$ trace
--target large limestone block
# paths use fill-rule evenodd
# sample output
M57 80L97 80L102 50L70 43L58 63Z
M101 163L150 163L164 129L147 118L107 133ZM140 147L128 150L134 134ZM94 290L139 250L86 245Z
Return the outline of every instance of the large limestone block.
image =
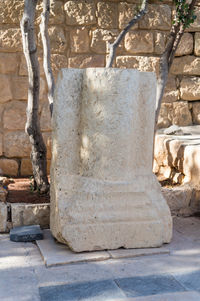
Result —
M0 202L0 233L2 232L6 232L7 228L7 205L4 203Z
M170 212L156 178L152 172L152 157L154 126L155 90L155 76L151 73L143 73L136 70L106 69L97 68L84 70L72 69L62 69L58 78L55 96L55 102L53 122L53 154L51 172L51 216L50 223L51 231L58 241L65 243L76 252L106 249L152 247L156 247L170 241L172 230L172 222Z

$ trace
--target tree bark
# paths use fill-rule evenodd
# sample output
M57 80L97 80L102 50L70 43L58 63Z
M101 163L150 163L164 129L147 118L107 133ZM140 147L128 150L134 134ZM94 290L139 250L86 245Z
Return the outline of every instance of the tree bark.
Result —
M28 94L27 117L26 127L25 129L27 134L28 134L31 145L31 158L33 170L34 180L37 186L37 190L41 193L45 193L49 191L49 185L47 176L46 159L46 147L40 129L38 112L39 100L40 78L39 65L37 55L37 49L35 41L34 24L36 6L38 1L36 0L25 0L24 13L20 24L22 33L23 45L24 54L26 59L28 70L28 79L29 83Z
M46 78L48 87L48 97L50 109L51 116L52 116L53 108L53 101L55 86L54 78L51 66L51 57L50 44L48 32L48 28L50 9L50 0L43 0L43 12L41 16L40 32L41 34L43 46L43 65Z
M107 60L106 68L108 68L112 67L114 59L116 54L116 50L122 40L127 32L129 31L131 27L139 21L146 12L147 8L147 0L143 0L142 2L140 11L134 17L128 24L120 33L114 42L115 43L110 44L109 47L110 51L109 52L108 62Z

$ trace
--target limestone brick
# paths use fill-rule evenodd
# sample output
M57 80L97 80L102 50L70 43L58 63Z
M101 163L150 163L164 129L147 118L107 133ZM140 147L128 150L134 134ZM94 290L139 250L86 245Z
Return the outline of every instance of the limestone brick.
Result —
M0 156L4 155L3 154L3 136L0 132Z
M97 8L98 24L100 28L105 28L105 29L109 28L113 29L118 27L118 15L117 4L109 2L110 3L102 2L98 2L97 4Z
M19 74L21 76L28 76L27 64L25 58L24 54L22 54L20 59ZM40 75L43 76L44 76L43 62L43 58L40 56L38 56L38 58L40 69Z
M108 43L113 43L118 34L118 31L116 30L109 30L101 29L97 29L93 31L92 32L92 36L91 47L92 51L93 51L100 54L108 53L109 51L109 47ZM118 51L120 51L122 47L122 42L119 46Z
M147 9L147 13L145 15L139 22L139 28L144 29L152 29L169 30L171 26L171 8L167 5L163 4L158 6L159 5L153 4L149 4Z
M167 103L173 102L178 100L179 94L178 90L176 86L176 80L174 76L169 76L167 82L165 89L164 95L162 100L163 104L164 102Z
M195 35L195 41L194 52L196 56L200 56L200 33L198 32L196 32Z
M164 51L166 42L167 34L163 32L155 32L154 35L155 44L154 48L154 52L157 54L162 54Z
M193 53L193 35L189 33L184 33L182 37L178 47L176 51L175 56L179 56L191 54Z
M192 32L196 31L200 31L200 7L197 7L196 5L195 10L195 14L197 18L195 19L194 23L192 23L188 29L186 30Z
M184 101L180 101L178 102L174 102L173 105L173 124L181 126L187 126L192 124L192 116L189 107L188 103Z
M7 205L5 203L1 203L0 201L0 233L2 232L6 232L7 230Z
M66 49L68 45L68 43L66 37L68 34L69 33L65 33L62 27L58 26L52 26L48 28L50 43L51 48L51 52L54 53L63 53ZM40 47L42 47L41 37L39 33Z
M158 128L165 128L169 127L172 123L173 117L173 107L172 103L162 103L161 106L158 120L157 127Z
M200 125L200 102L194 102L192 105L192 113L193 123L196 124Z
M174 59L171 69L171 73L173 74L194 75L200 75L200 58L196 57L191 55L192 56L185 56L177 58Z
M0 29L0 51L6 51L11 52L22 51L22 45L21 30L18 28L10 28L8 29Z
M129 31L125 36L125 50L130 53L132 54L145 53L152 53L154 50L154 43L153 34L152 32L144 31Z
M49 107L49 103L47 102L45 102L42 107L40 121L40 126L42 131L51 131L51 119Z
M63 68L67 68L68 66L68 61L66 56L65 55L57 54L52 54L51 57L51 66L55 76L56 76L59 69Z
M135 15L137 10L137 6L136 4L132 4L121 2L119 4L119 28L121 29L125 28L126 25L128 25L128 23ZM136 23L132 28L132 30L138 28L138 23Z
M25 102L17 101L12 101L5 106L5 108L3 116L3 125L4 129L13 130L23 130L25 129L26 117L26 104Z
M2 174L4 175L17 176L18 174L18 162L16 160L12 159L10 159L0 158L0 169L2 170Z
M67 1L64 6L64 10L66 15L66 21L67 25L85 25L94 24L96 23L95 8L95 4L93 0L86 0L84 1Z
M65 18L64 15L63 2L58 0L50 0L50 13L49 24L60 24L64 23ZM41 21L41 16L40 18L43 9L43 5L41 1L38 6L37 9L36 18L36 22L38 25Z
M8 76L4 75L1 75L0 73L0 103L4 103L12 99L12 95L10 81Z
M137 56L117 56L116 61L116 66L119 68L130 68L137 69L141 71L153 71L157 73L159 69L159 58L155 57Z
M81 55L74 57L70 57L68 61L68 67L71 68L81 68L98 67L104 67L104 56L102 55Z
M14 131L10 132L4 132L4 155L9 158L14 157L29 157L30 155L31 147L28 136L24 131L22 132L17 131Z
M0 23L7 24L19 24L22 17L24 4L23 1L19 0L0 0L0 8L1 6L0 15Z
M81 28L73 29L70 31L70 39L71 51L77 53L85 53L89 52L89 36L88 29L84 27Z
M181 99L191 101L196 100L200 100L200 78L198 77L184 77L181 82L180 85L180 93Z
M7 74L14 74L17 72L19 61L18 63L18 58L17 54L13 53L0 53L0 73Z

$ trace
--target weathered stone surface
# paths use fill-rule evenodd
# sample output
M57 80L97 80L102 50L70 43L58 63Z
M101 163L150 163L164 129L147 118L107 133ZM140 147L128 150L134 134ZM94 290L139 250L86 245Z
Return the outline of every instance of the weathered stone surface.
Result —
M27 64L23 53L21 56L20 62L19 73L20 76L28 76ZM44 76L43 62L43 58L40 56L38 56L38 59L40 67L40 75L43 76ZM53 57L53 54L52 55Z
M4 202L5 204L8 193L7 189L5 189L3 185L0 185L0 202Z
M70 39L71 51L77 53L85 53L89 52L89 36L88 29L84 27L80 28L74 29L70 31Z
M68 67L71 68L81 68L98 67L104 67L105 61L105 59L103 55L81 55L74 57L70 57L68 61Z
M134 17L136 13L137 5L135 4L131 4L120 2L119 5L119 28L121 29L125 28L126 25L128 25L129 21ZM131 28L134 29L138 28L138 23L137 23Z
M94 1L90 0L86 0L84 1L78 1L80 2L74 1L67 1L64 6L64 10L66 15L66 21L67 25L84 25L95 24L96 22L95 9L95 5Z
M3 152L3 136L0 132L0 156L2 156Z
M98 24L100 28L110 28L112 29L117 28L118 21L117 23L118 16L117 5L118 4L112 3L98 2L97 5L97 10Z
M188 27L187 31L195 32L193 31L200 31L200 7L198 6L196 6L195 9L195 14L197 18L195 19L194 23L190 24L189 29Z
M91 49L95 52L101 54L107 53L109 52L108 43L112 43L117 36L118 35L118 31L116 30L111 30L97 29L92 32ZM118 52L122 47L122 42L119 46Z
M27 100L28 98L28 78L26 77L18 77L16 76L12 78L12 88L13 98L19 100Z
M17 203L19 204L11 204L12 218L13 227L25 226L38 224L39 225L44 228L45 228L49 227L50 209L50 204L21 204Z
M165 128L169 127L172 123L173 117L173 105L170 103L162 103L161 106L158 120L157 127L158 128Z
M190 112L188 103L183 101L178 101L180 102L174 102L173 105L173 124L175 124L181 126L187 126L192 124L192 119L191 112Z
M14 131L12 132L8 132L4 133L4 153L6 157L29 157L30 155L31 148L28 136L26 135L24 131L22 132L16 131L18 132Z
M4 129L15 130L23 130L25 129L26 117L26 108L27 104L25 102L17 101L12 101L6 105L3 116L3 125Z
M4 103L12 99L12 95L10 82L8 77L5 75L1 75L0 73L0 103Z
M61 242L68 244L70 248L77 252L89 250L114 249L121 247L132 248L159 246L164 242L169 242L171 238L171 218L169 209L161 193L160 187L152 172L152 148L154 128L153 117L155 113L155 76L150 73L141 73L135 70L105 69L96 69L77 70L62 69L58 78L55 99L53 129L53 154L51 174L51 216L50 225L53 235ZM126 93L123 92L126 86Z
M50 0L50 13L49 24L61 24L63 23L65 19L64 15L63 2L58 0ZM42 1L40 2L37 8L36 17L36 22L38 25L41 21L41 14L43 9L43 5Z
M31 242L37 240L42 240L43 238L43 234L41 230L39 225L33 225L29 226L17 227L10 230L10 240L16 242Z
M195 35L195 41L194 48L194 52L196 56L200 56L200 33L198 32L196 32Z
M154 29L169 30L171 26L171 10L169 6L164 4L163 5L149 4L148 7L146 15L139 21L139 28L144 29Z
M15 74L17 71L18 66L19 62L18 63L18 58L17 54L13 53L0 53L0 73L7 74Z
M52 69L54 73L57 73L59 69L63 68L67 68L68 66L68 61L66 56L65 55L57 54L53 54L52 53L51 58Z
M51 119L49 107L49 102L48 104L47 102L43 104L41 112L40 122L40 126L42 131L51 131Z
M5 204L0 202L0 232L6 232L7 228L7 205Z
M0 23L7 24L19 24L20 21L22 17L24 4L21 0L0 0L0 5L1 9L0 14Z
M196 124L200 124L200 102L195 102L194 104L193 102L192 109L192 113L193 123Z
M23 176L29 176L33 175L32 164L30 160L31 159L23 159L21 160L21 164L20 175ZM50 172L50 166L51 162L50 158L51 158L50 146L47 145L47 173L49 176ZM50 145L50 142L49 143Z
M0 32L0 50L7 51L11 52L22 51L22 50L21 32L19 28L10 28L8 29L1 29Z
M174 60L171 69L171 73L174 74L193 75L200 75L200 58L198 58L194 56L182 56L184 57L176 58Z
M180 93L181 99L191 101L196 100L200 100L200 78L198 77L184 77L181 82L180 85Z
M129 31L125 36L125 47L126 51L133 54L144 53L152 53L154 50L154 43L153 34L152 32L144 31Z
M170 103L175 101L178 100L179 92L176 86L176 81L175 77L171 76L169 76L167 82L165 89L165 91L162 101L164 103Z
M17 176L18 174L18 162L16 160L12 159L7 159L1 158L0 161L0 169L2 170L2 174L7 175L13 176Z
M166 42L167 34L164 32L155 32L154 35L155 46L154 51L157 54L162 54L164 51Z
M184 33L182 37L178 47L175 54L177 56L187 55L192 53L193 51L193 35L189 33Z
M183 186L179 186L171 188L163 187L162 190L163 195L167 202L169 206L172 213L175 214L179 212L180 210L181 209L189 207L192 197L193 189L188 185L181 185Z
M137 69L141 71L154 71L157 73L159 69L159 58L155 57L137 56L117 56L116 61L116 66L119 68L130 68Z
M199 187L200 164L198 159L200 154L200 135L199 126L192 126L188 127L182 127L183 134L179 135L166 135L162 134L162 131L158 134L156 136L155 150L154 157L159 167L158 176L164 176L165 179L164 171L168 168L170 172L168 176L172 181L176 178L177 174L182 174L181 183L185 184L187 183L192 185L195 187Z
M68 45L66 37L68 34L64 32L63 28L60 26L52 26L48 28L49 35L51 48L51 52L54 53L61 53L65 52L66 49ZM39 33L40 45L41 48L42 46L41 37Z

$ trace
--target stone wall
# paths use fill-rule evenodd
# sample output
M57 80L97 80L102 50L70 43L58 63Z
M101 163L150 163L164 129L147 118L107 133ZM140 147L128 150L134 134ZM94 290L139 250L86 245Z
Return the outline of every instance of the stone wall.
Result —
M68 1L52 0L52 14L50 20L49 32L51 40L52 58L52 64L55 76L59 68L64 67L74 68L101 67L105 66L108 50L108 42L112 42L119 32L133 15L137 7L138 0L121 1L117 0L110 1L92 0ZM22 49L21 36L19 24L23 11L23 0L0 0L0 167L4 173L14 176L21 175L28 175L32 173L29 157L30 153L30 145L24 130L26 118L27 86L27 71ZM199 85L200 77L200 7L198 6L196 11L197 20L184 35L173 64L161 110L159 121L159 127L167 127L173 124L181 125L200 124L200 90ZM150 2L147 15L128 33L118 49L115 66L122 68L135 68L145 71L158 71L159 57L164 48L167 35L170 29L173 10L172 2L169 0L161 2ZM38 53L41 66L40 120L42 130L48 149L48 167L50 163L50 148L51 144L50 135L51 129L46 92L46 86L42 64L42 51L38 25L40 21L41 4L39 4L36 21L37 25Z

